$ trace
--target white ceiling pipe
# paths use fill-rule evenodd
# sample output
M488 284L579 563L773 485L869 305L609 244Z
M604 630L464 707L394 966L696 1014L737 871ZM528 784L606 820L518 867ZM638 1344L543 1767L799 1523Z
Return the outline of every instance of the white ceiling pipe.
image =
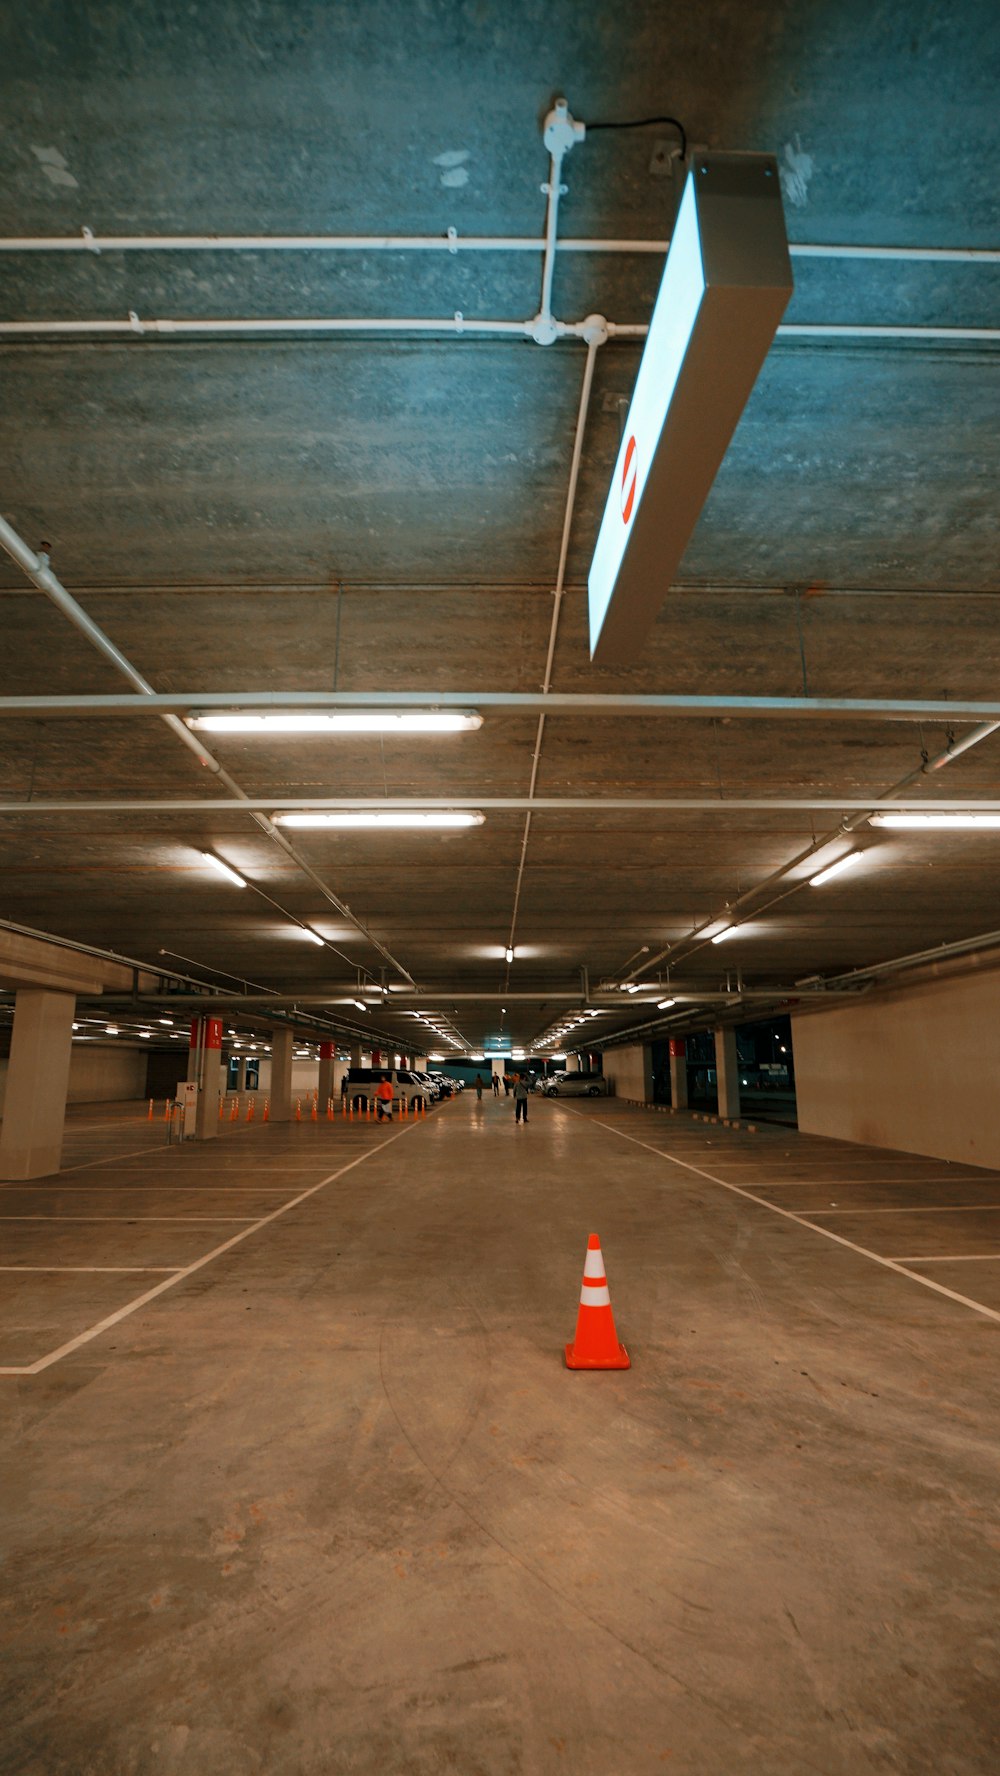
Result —
M284 234L262 235L101 235L86 227L77 236L0 237L0 253L17 254L39 253L220 252L390 252L478 252L537 253L545 250L542 238L532 236L462 235L456 228L437 235L382 235ZM829 259L898 260L934 263L981 264L1000 263L1000 248L863 245L831 243L789 243L791 257ZM561 237L554 245L559 253L666 256L670 239Z
M501 713L594 714L610 717L660 714L677 718L741 717L749 719L876 720L902 723L979 721L981 717L1000 719L1000 700L970 700L789 697L583 692L440 691L433 688L423 691L273 691L152 693L134 696L123 693L0 697L0 716L35 717L153 716L170 712L183 715L212 711L264 713L280 710L324 711L381 708L405 710L413 708L467 709L473 706ZM977 741L968 734L946 751L945 757L954 757Z
M637 812L699 812L724 816L749 812L859 811L859 825L875 810L927 812L967 811L1000 812L1000 798L939 798L907 799L831 797L637 797L571 796L533 797L529 794L500 797L420 797L358 798L336 797L253 797L243 794L236 806L231 799L205 797L154 800L146 798L60 800L37 798L22 802L0 801L0 814L26 816L61 813L116 814L136 812L179 814L234 812L261 813L276 811L392 811L462 809L502 812L595 813L626 814ZM844 827L811 845L810 852L843 836ZM654 956L624 979L630 979L656 965ZM705 921L705 926L718 925L724 914ZM742 903L733 901L730 912Z
M528 321L476 320L458 313L450 317L346 317L180 318L70 319L0 320L0 337L191 336L384 334L391 335L439 334L461 336L514 336L542 343L586 339L588 321L552 322L552 339L538 340L538 322L534 318ZM791 343L820 337L933 340L944 343L1000 341L1000 328L788 323L778 326L776 336ZM645 339L648 325L607 321L605 325L607 337Z
M77 629L141 692L152 695L152 686L70 594L51 570L46 556L36 555L13 528L0 517L0 544L27 575L56 605ZM299 855L266 815L254 809L244 791L176 714L164 714L161 719L228 791L233 799L226 806L232 811L234 801L250 814L256 824L309 878L325 897L406 980L413 980L408 972Z
M596 354L602 340L595 336L588 345L578 410L564 516L545 669L542 685L543 712L539 714L531 766L528 793L529 810L526 814L519 856L507 946L512 952L515 947L517 920L531 826L531 805L534 800L546 719L545 702L549 696L561 608L565 589L565 574L586 424L589 408Z

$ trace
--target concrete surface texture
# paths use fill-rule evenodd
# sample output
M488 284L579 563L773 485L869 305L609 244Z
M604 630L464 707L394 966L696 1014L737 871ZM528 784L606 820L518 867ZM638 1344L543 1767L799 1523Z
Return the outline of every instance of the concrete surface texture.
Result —
M2 1192L5 1266L0 1345L5 1560L0 1770L13 1776L440 1776L651 1776L666 1769L694 1776L986 1776L998 1761L996 1338L1000 1321L1000 1174L774 1131L756 1136L620 1105L532 1102L529 1127L515 1129L511 1102L466 1094L421 1123L233 1127L208 1148L172 1149L128 1107L73 1112L62 1173ZM589 1232L600 1233L617 1324L635 1365L628 1374L570 1374L564 1368ZM31 1269L46 1265L163 1267L155 1274Z

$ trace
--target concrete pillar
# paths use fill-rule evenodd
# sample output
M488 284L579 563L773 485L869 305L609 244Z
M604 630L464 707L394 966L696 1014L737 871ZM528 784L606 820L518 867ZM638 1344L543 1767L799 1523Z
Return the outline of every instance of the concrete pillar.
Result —
M272 1039L270 1113L270 1121L289 1121L293 1119L294 1109L292 1094L292 1074L294 1034L291 1028L280 1027L274 1030Z
M417 1055L413 1060L413 1070L420 1072L425 1072L428 1070L427 1057Z
M349 1063L352 1068L359 1068L362 1064L362 1049L360 1043L352 1043L350 1046L350 1059Z
M565 1066L567 1072L577 1072L581 1070L580 1065L580 1058L578 1053L567 1053Z
M329 1041L322 1041L319 1048L318 1095L318 1107L320 1116L325 1114L328 1100L335 1096L336 1043Z
M73 993L23 987L17 991L0 1142L0 1179L24 1180L56 1173L60 1167L72 1039L72 1028L76 999Z
M219 1071L222 1037L222 1019L210 1016L199 1016L191 1020L187 1077L196 1080L199 1086L194 1137L199 1140L214 1138L218 1133Z
M688 1103L688 1091L686 1045L684 1038L669 1038L669 1064L671 1103L673 1107L678 1109L685 1108Z
M714 1034L718 1113L722 1117L735 1119L740 1117L739 1068L735 1028L716 1029Z

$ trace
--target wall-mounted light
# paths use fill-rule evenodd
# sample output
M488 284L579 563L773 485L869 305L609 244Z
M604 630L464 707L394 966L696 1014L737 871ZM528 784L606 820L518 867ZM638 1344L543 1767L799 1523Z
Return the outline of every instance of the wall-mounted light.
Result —
M186 719L189 727L209 732L266 736L288 734L451 733L474 730L482 726L483 718L478 712L470 710L416 709L409 710L347 709L330 711L279 711L260 713L235 711L194 713Z
M230 866L212 852L202 851L200 854L204 861L210 865L221 875L238 887L246 887L247 883L244 878Z
M485 817L481 812L473 810L415 810L369 810L278 812L273 817L276 825L299 829L381 829L464 828L482 824Z

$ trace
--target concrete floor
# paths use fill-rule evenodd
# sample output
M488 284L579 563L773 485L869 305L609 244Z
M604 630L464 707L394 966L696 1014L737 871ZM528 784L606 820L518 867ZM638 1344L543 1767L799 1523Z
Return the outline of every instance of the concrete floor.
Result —
M1000 1175L770 1130L753 1135L616 1105L532 1103L528 1128L514 1128L512 1104L465 1095L418 1125L227 1126L214 1144L170 1150L134 1106L100 1107L72 1119L60 1177L0 1192L5 1267L0 1277L0 1478L7 1560L0 1604L0 1770L23 1776L437 1776L864 1775L984 1776L1000 1767L998 1378ZM618 1327L635 1365L628 1374L568 1374L561 1347L572 1336L587 1233L601 1234Z

